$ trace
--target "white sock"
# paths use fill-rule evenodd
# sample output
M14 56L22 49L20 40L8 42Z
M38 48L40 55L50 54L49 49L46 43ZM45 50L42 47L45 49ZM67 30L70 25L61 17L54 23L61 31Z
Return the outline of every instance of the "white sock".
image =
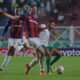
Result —
M1 69L4 69L7 65L9 62L11 58L12 57L7 55L5 59L4 60L3 65L2 63Z
M36 65L39 61L37 58L34 58L29 65L29 67L32 67Z
M40 58L40 72L43 71L44 71L44 55L45 54L41 53Z

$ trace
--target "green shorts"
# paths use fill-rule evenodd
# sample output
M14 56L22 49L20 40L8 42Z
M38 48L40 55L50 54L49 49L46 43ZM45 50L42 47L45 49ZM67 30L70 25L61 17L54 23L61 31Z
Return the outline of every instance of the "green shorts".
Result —
M51 52L53 48L52 46L48 46L42 45L42 46L45 50L46 48Z

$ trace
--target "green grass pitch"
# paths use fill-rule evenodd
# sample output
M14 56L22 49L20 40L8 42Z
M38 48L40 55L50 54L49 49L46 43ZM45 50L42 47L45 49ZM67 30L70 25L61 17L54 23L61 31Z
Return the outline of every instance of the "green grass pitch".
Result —
M7 66L4 71L0 72L0 80L80 80L80 57L63 57L53 65L54 68L59 65L65 66L64 67L64 73L61 75L60 75L55 72L51 75L41 76L40 73L40 69L39 64L38 64L30 70L29 74L27 76L25 73L25 64L30 62L33 58L31 57L12 57L10 62ZM4 57L0 57L0 67L4 59ZM46 67L45 68L46 70Z

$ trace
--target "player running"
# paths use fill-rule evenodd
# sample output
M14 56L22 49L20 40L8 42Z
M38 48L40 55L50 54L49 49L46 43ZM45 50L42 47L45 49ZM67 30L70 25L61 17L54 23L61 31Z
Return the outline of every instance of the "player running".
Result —
M9 20L9 21L3 32L1 39L3 41L4 40L4 36L6 33L9 27L11 26L9 39L8 42L8 52L6 58L5 58L3 63L0 69L1 72L6 66L9 62L11 58L11 56L12 56L18 51L22 48L23 48L23 46L17 47L20 45L17 45L21 43L21 40L23 36L23 21L21 20ZM21 12L21 9L19 8L17 8L16 12L17 13L15 14L20 16ZM2 14L4 14L3 12Z
M55 24L53 21L49 21L48 24L49 25L42 24L41 27L46 29L42 30L44 31L41 31L39 35L41 44L42 46L45 50L46 61L47 69L47 74L49 74L51 67L51 65L57 61L61 56L61 53L56 49L48 45L50 35L50 31L48 30L54 29L52 28L56 25ZM28 69L29 67L29 70L39 62L37 59L38 58L36 58L31 61L34 63L30 63ZM41 61L43 66L40 66L40 68L43 72L44 70L44 61L43 63L44 59L42 56L44 55L42 53L41 55L40 59L41 57L40 61L40 63ZM57 56L51 61L50 63L50 59L52 56ZM46 75L44 73L40 75Z
M56 52L56 53L51 52L53 53L51 55L51 53L48 48L49 47L50 49L50 46L48 46L49 38L50 34L49 30L54 29L52 28L56 25L55 24L53 21L49 21L48 24L48 25L43 24L42 26L41 24L41 28L46 28L42 31L41 31L39 35L41 44L42 46L45 50L45 56L48 58L46 60L48 65L47 66L47 74L49 71L50 67L50 63L49 64L48 60L51 61L48 59L50 59L52 55L61 56L60 55L60 54ZM32 67L36 65L39 61L36 57L35 60L34 58L30 64L29 63L28 69L28 73ZM44 61L43 54L39 55L41 56L40 59L41 64L42 62L42 66L40 66L41 71L44 71ZM44 73L40 75L45 75L45 73ZM54 47L52 51L56 49L54 49ZM49 67L48 68L48 66L49 66Z
M36 53L38 61L40 57L40 53L44 55L44 50L41 46L41 44L39 38L39 30L42 29L38 27L38 23L35 17L34 16L37 10L37 7L36 6L32 6L30 10L30 14L25 14L18 16L11 16L11 15L4 12L5 11L0 11L1 13L10 18L15 20L18 19L25 21L24 22L26 35L26 39L28 39L31 46L32 45L35 47L37 55ZM26 65L26 74L28 74L28 66L30 65ZM43 72L46 73L44 71L40 71L42 74ZM42 57L43 57L43 56L42 55ZM42 64L41 65L42 67Z
M62 53L55 48L54 48L50 46L49 47L48 41L49 43L50 34L50 30L54 28L55 24L53 21L49 21L48 24L48 25L43 24L40 26L45 28L46 27L48 28L40 32L40 38L42 45L42 46L45 50L46 61L47 69L47 74L49 74L50 70L53 72L53 70L51 66L61 57ZM51 61L50 62L50 58L53 56L55 56L53 60Z

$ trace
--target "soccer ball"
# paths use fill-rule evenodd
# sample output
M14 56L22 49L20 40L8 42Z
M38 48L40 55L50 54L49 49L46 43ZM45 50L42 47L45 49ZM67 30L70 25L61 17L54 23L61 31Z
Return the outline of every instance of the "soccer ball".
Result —
M64 72L64 67L63 66L59 66L55 68L55 71L59 74L63 74Z

